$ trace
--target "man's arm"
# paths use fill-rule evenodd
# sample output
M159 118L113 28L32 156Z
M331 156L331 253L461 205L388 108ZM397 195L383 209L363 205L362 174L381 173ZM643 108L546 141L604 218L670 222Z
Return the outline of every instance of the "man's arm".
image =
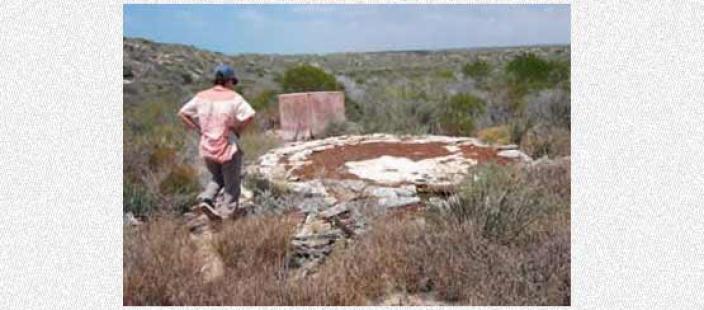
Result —
M198 124L193 117L197 113L197 109L196 96L183 105L183 106L177 113L182 122L189 128L200 132L200 128Z
M233 131L238 134L241 134L246 127L251 123L254 118L255 117L251 116L250 117L241 122L238 122L237 125L232 128Z
M200 128L190 115L186 114L181 111L178 114L178 115L184 124L189 128L198 131L196 132L200 132Z

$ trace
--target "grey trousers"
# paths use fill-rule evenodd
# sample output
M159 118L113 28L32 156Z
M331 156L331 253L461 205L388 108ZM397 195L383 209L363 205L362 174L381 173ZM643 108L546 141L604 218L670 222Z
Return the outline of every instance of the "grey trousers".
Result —
M228 162L219 163L206 159L205 162L207 168L211 174L211 179L206 186L205 190L197 197L202 201L207 199L215 202L215 198L220 190L223 189L223 197L222 204L216 208L222 211L232 211L237 209L241 188L241 173L243 154L239 149Z

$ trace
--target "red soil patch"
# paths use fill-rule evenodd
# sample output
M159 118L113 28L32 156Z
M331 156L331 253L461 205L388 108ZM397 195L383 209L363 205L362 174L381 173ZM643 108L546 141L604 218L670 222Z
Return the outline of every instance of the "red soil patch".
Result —
M496 149L489 147L481 147L473 145L461 145L460 148L464 157L467 158L471 158L477 160L479 164L489 161L494 161L502 165L507 164L513 160L502 157L497 156L498 151Z
M303 180L308 180L318 178L341 179L360 179L355 175L347 172L344 166L345 162L367 160L385 156L404 157L416 161L429 158L447 156L453 154L444 147L448 144L438 142L418 143L388 142L374 142L360 144L340 146L312 153L308 158L309 163L294 170L292 174ZM496 156L497 150L490 147L480 147L472 145L461 145L460 148L463 155L467 158L475 159L480 163L492 160L496 161L500 164L507 164L510 160ZM283 158L281 163L286 164L287 160Z

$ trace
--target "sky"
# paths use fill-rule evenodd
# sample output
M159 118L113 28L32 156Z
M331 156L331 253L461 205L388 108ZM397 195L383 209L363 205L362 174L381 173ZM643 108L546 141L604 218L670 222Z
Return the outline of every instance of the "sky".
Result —
M126 4L123 8L123 34L127 37L139 37L159 42L184 44L227 54L253 53L274 54L321 54L339 52L357 52L399 50L422 50L554 44L570 44L570 5L481 5L473 4L437 5L304 5L222 4L218 5Z

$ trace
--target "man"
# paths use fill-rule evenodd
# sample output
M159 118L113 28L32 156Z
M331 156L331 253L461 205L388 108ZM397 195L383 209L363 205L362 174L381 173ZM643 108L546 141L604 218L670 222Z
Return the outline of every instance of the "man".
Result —
M198 131L200 135L199 148L199 155L203 158L212 178L198 198L199 202L198 210L205 213L212 219L221 219L230 216L238 206L240 191L242 152L238 142L239 134L253 119L255 112L245 99L233 89L238 82L234 69L227 65L220 64L215 70L214 87L200 92L183 106L178 113L179 116L188 128ZM215 197L222 187L224 191L222 204L216 209L214 205Z

